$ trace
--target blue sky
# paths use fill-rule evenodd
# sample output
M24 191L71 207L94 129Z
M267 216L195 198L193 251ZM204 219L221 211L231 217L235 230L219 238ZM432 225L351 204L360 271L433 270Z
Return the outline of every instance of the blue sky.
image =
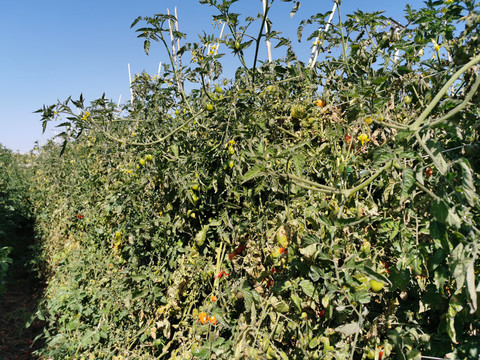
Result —
M213 8L201 4L196 0L142 0L136 1L86 0L82 1L56 0L24 0L14 1L0 0L0 128L0 144L14 151L27 152L33 148L35 141L44 142L52 133L51 129L43 136L39 114L32 113L43 106L56 103L57 99L64 100L70 95L76 100L82 92L88 103L106 93L107 98L117 101L122 95L122 102L130 98L129 88L128 65L130 62L132 74L144 71L156 75L159 63L167 60L159 45L153 44L149 57L144 53L142 39L137 39L134 29L130 29L130 25L137 16L150 16L156 13L166 13L167 7L172 11L177 6L180 31L187 33L187 41L196 41L198 33L204 32L219 35L219 30L212 27ZM332 9L333 0L301 0L301 7L293 19L288 15L293 4L276 0L269 17L273 23L273 28L296 42L296 29L301 20L319 12L323 13ZM415 9L424 3L418 0L396 0L392 1L378 0L343 0L341 7L342 18L358 9L365 11L386 10L386 15L398 19L403 19L405 5L409 2ZM255 15L263 9L261 0L239 0L234 9L242 14ZM304 42L298 49L297 56L304 61L308 60L311 42Z

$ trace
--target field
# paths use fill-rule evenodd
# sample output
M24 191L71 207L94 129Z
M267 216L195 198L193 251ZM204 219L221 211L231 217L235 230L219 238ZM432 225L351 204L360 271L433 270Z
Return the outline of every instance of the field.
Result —
M169 62L160 76L140 73L132 81L133 101L120 105L103 97L87 104L81 95L37 110L45 128L55 126L62 130L58 138L24 156L1 149L1 160L10 171L0 174L0 211L7 225L0 227L0 293L13 257L5 226L19 226L17 220L34 222L36 240L29 266L47 282L39 308L29 323L42 322L36 355L44 359L474 359L480 358L478 294L480 290L480 220L479 53L480 15L475 1L427 1L421 9L406 8L406 17L397 23L377 12L342 15L341 20L330 23L329 13L315 15L299 24L298 39L317 47L320 55L315 62L305 63L296 58L290 41L272 29L264 13L250 19L230 11L233 1L204 0L205 6L214 6L226 28L221 38L204 34L196 43L184 42L184 34L174 31L174 16L162 14L136 19L132 25L148 52L151 46L164 46ZM267 40L285 53L280 59L258 60L258 50ZM223 57L238 60L239 67L231 79L223 74ZM311 24L321 30L310 33L303 31Z

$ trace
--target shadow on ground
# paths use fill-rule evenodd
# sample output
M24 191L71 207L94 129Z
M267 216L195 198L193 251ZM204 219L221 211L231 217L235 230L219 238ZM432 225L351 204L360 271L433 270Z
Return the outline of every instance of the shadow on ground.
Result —
M10 233L7 240L5 240L7 246L11 246L13 250L10 256L13 260L7 278L7 291L0 296L0 360L22 360L39 359L33 353L42 346L41 341L34 341L37 336L43 332L43 324L37 320L33 320L43 293L44 284L32 267L34 238L33 226L32 221L24 222L21 227Z

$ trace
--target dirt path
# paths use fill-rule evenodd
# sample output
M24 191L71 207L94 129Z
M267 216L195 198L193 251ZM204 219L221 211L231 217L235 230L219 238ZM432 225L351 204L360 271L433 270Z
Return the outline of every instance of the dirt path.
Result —
M42 324L36 320L28 329L25 326L31 316L36 312L41 296L41 286L38 286L30 273L25 268L24 264L14 264L11 270L11 278L7 286L7 290L4 294L0 296L0 360L26 360L37 359L39 358L31 353L39 348L42 344L32 342L38 334L42 332Z

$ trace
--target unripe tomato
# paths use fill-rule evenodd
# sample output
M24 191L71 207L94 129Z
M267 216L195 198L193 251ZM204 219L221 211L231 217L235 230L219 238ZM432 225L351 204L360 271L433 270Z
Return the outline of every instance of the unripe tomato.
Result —
M146 162L147 161L143 158L139 160L140 165L144 166Z
M236 50L239 50L241 45L239 41L235 41L235 44L234 45Z
M219 86L217 85L215 88L215 92L221 94L219 93L223 93L223 89Z
M228 151L232 156L235 152L235 148L233 146L229 146L228 149Z
M404 103L406 104L410 104L412 101L412 97L408 95L407 94L404 98Z
M384 285L382 285L384 284L375 280L371 279L370 282L371 289L375 292L378 292L382 290Z
M212 104L208 103L205 107L207 111L212 111L214 110L214 106Z
M233 168L234 164L234 161L232 160L230 160L228 166L230 167L228 168Z

